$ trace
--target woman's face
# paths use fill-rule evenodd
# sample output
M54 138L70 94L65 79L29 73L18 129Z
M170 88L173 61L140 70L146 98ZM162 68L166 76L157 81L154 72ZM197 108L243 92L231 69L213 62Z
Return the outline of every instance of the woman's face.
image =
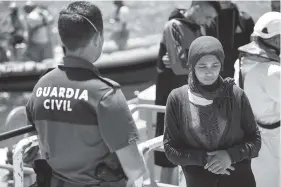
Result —
M200 58L195 67L195 74L200 83L201 83L204 85L210 85L214 83L217 79L219 75L221 68L221 64L217 57L213 55L207 55Z

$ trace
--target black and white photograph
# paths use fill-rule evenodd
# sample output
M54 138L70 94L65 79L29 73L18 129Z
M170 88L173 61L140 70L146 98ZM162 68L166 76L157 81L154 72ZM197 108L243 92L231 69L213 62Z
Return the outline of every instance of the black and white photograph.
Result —
M281 19L280 0L231 0L206 1L200 0L171 1L143 0L113 1L109 0L85 1L72 0L56 1L22 0L14 1L0 1L0 187L281 187L280 160L280 100L281 84L280 49Z

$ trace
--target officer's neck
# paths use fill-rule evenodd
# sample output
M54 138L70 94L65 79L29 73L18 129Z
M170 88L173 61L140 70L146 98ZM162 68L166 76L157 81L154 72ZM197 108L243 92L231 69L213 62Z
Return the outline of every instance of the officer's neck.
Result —
M89 62L93 63L98 59L100 55L97 55L91 51L86 49L82 49L84 50L76 50L74 51L66 50L66 54L67 56L71 56L83 59Z

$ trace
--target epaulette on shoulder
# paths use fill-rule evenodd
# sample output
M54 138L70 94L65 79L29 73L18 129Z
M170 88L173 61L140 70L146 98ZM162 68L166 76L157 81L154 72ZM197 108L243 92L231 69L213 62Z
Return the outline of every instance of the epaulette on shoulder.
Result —
M50 68L46 70L40 77L41 78L45 75L53 70L55 68Z
M119 84L116 82L108 78L100 77L100 79L108 85L114 88L120 88L120 84Z

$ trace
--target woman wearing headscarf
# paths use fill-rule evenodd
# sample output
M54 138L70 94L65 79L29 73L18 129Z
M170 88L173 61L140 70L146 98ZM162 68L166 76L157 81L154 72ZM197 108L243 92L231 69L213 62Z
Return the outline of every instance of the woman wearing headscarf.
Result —
M202 36L193 41L189 50L187 66L190 70L188 78L188 84L173 90L169 96L167 101L165 119L164 145L166 157L174 164L181 166L186 179L187 186L198 187L238 187L256 187L255 180L251 168L251 159L258 156L261 145L261 137L250 105L247 97L241 88L235 85L233 79L222 79L219 74L223 66L225 56L222 45L216 38L208 36Z

